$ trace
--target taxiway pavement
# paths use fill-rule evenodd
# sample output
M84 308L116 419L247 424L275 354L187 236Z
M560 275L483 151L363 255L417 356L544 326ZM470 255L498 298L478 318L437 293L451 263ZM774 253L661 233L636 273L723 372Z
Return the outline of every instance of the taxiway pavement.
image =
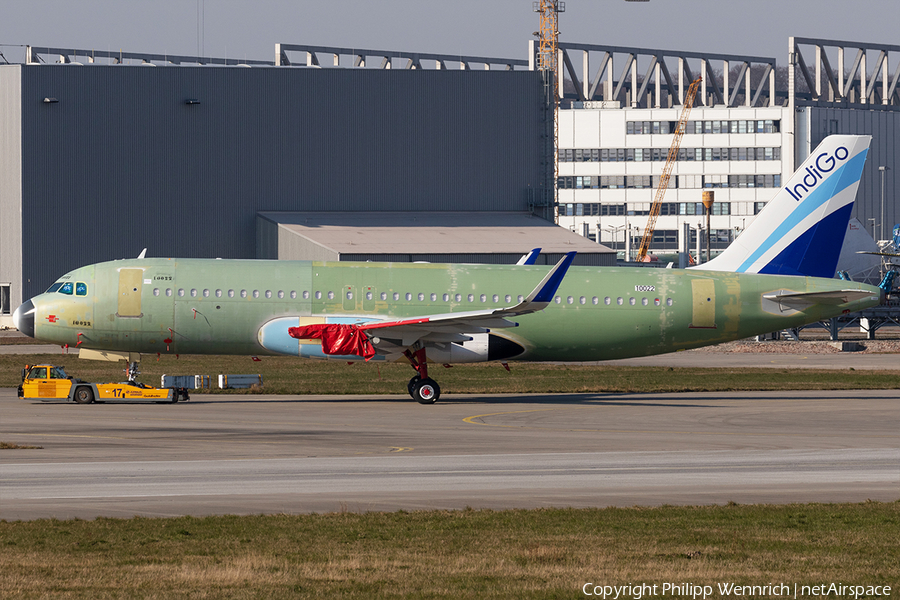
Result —
M0 519L72 518L388 510L628 505L893 500L900 498L900 391L688 393L670 394L446 395L436 406L421 406L402 396L257 396L195 395L191 402L172 405L43 403L19 400L12 389L0 389L0 441L44 448L0 451Z

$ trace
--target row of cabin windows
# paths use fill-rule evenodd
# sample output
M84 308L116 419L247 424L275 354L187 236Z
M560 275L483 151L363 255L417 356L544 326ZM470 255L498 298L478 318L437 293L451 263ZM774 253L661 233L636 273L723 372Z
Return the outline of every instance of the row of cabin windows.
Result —
M662 162L667 160L668 154L668 149L662 148L637 148L595 149L559 149L559 162ZM718 147L714 148L679 148L676 161L769 161L781 159L781 148L777 147Z
M381 292L380 296L381 300L387 300L390 296L395 301L400 301L402 297L407 301L411 301L416 298L420 301L425 301L426 297L433 301L437 301L438 297L437 293L426 294L421 292L414 294L410 292L403 294L396 292L391 293ZM490 297L486 294L454 294L444 293L440 298L445 302L450 302L451 298L456 302L466 301L470 303L478 301L485 304ZM178 297L184 297L187 293L192 297L210 297L211 292L208 288L201 291L192 288L189 292L180 287L177 291ZM322 299L323 295L332 300L335 298L335 292L331 291L326 292L316 291L312 295L317 299ZM241 290L239 296L243 298L251 297L260 298L260 291L254 290L250 293L246 290ZM501 295L493 294L490 298L494 304L501 302ZM575 296L568 296L564 299L566 304L576 304ZM586 296L581 296L577 300L578 304L585 305L589 302ZM504 302L511 303L513 299L512 295L507 294L502 297ZM589 301L594 305L599 305L600 297L594 296ZM555 304L562 304L564 300L561 296L556 296L554 300ZM347 300L352 300L354 296L352 290L345 293ZM609 306L612 302L612 297L605 297L602 302ZM370 291L366 293L366 300L374 300L374 294ZM159 288L154 288L153 295L159 296L164 292ZM304 299L310 299L310 292L304 290L301 294ZM273 293L267 289L264 293L265 298L273 298ZM173 294L173 289L167 288L164 294L170 298ZM291 291L288 296L295 300L299 294L295 291ZM230 299L235 297L235 290L228 290L227 295ZM219 289L214 292L215 297L223 297L223 291ZM278 298L285 298L285 292L279 290L276 294ZM624 299L620 296L615 302L619 305L623 305ZM673 300L670 298L665 301L667 306L673 306ZM649 305L649 299L643 298L641 303L645 306ZM517 302L524 301L524 295L517 295ZM653 301L656 306L661 305L661 300L657 298ZM633 296L629 301L630 305L636 305L636 301Z
M686 124L685 134L754 133L780 133L780 120L698 120L690 121ZM626 126L626 134L667 134L675 132L677 121L627 121Z
M681 175L670 177L668 187L679 189L724 188L777 188L781 186L781 174L748 175ZM558 178L558 189L657 189L660 185L660 175L611 175L609 176L563 176Z

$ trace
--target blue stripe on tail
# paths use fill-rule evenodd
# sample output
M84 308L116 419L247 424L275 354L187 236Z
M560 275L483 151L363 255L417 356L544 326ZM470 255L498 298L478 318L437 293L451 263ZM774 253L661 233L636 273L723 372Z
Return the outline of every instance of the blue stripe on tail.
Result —
M853 206L851 203L833 213L812 227L794 241L758 272L764 274L771 274L830 278L834 276Z

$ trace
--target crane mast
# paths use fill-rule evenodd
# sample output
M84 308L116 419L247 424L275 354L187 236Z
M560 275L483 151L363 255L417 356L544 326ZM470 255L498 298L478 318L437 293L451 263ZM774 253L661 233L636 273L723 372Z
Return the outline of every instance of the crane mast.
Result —
M681 114L676 126L674 137L668 153L667 158L651 208L647 224L641 242L636 262L642 262L646 261L652 237L661 208L662 202L666 192L673 168L676 162L682 139L685 133L688 119L701 79L700 76L693 81L688 89Z
M538 0L533 2L533 10L540 14L539 47L537 59L537 68L544 73L545 88L547 89L547 102L551 105L553 112L553 122L552 143L553 159L552 202L554 222L558 222L557 206L558 202L559 154L559 134L558 125L560 92L559 85L560 80L558 39L559 33L558 21L559 13L565 11L565 2L558 0Z

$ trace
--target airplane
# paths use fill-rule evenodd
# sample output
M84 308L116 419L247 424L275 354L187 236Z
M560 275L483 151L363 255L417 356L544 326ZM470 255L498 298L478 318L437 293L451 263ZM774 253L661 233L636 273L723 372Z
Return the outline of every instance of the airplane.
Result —
M884 301L885 291L877 287L833 278L841 240L856 191L870 140L869 136L830 136L816 149L737 242L711 263L722 270L571 266L575 253L566 254L555 266L284 261L157 258L121 260L85 266L65 274L44 293L29 299L14 312L17 329L36 339L80 348L82 357L119 356L134 363L140 354L194 354L283 355L344 360L408 360L415 372L407 387L411 397L423 404L433 404L441 395L439 384L429 376L429 365L492 361L596 361L666 353L720 343L807 324L874 306Z

